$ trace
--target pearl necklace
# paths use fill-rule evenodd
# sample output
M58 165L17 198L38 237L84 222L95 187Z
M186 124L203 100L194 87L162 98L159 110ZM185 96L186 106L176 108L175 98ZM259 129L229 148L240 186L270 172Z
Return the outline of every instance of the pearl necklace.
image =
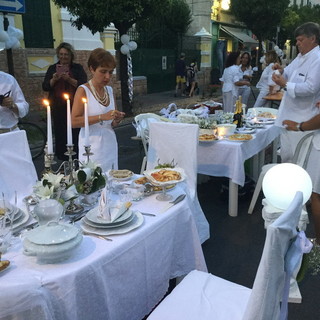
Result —
M109 102L109 95L107 90L105 86L104 88L104 92L103 97L100 97L100 96L96 90L92 83L92 80L91 80L88 82L92 93L97 101L101 104L105 106L107 106Z

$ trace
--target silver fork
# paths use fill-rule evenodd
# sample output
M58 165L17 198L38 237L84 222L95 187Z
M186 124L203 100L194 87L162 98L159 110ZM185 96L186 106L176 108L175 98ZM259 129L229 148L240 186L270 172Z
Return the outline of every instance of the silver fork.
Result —
M83 234L86 235L92 236L97 238L109 241L113 241L113 239L107 237L102 235L97 235L99 234L92 233L85 231L83 231Z

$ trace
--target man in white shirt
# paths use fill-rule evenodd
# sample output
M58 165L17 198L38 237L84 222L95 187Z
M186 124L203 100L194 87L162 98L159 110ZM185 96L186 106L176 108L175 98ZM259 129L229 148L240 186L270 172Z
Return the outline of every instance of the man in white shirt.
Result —
M290 162L293 156L297 144L304 134L300 126L301 123L308 120L319 113L319 108L315 105L320 99L320 51L319 47L320 29L318 24L309 22L298 27L295 31L296 44L299 50L299 54L288 66L283 69L279 64L275 64L273 68L282 74L274 73L272 77L273 81L285 90L279 109L276 125L283 126L283 120L291 120L297 122L299 131L291 131L283 130L281 137L281 156L282 162Z
M28 113L29 109L29 105L26 101L19 85L14 77L9 74L0 71L0 134L16 130L18 130L18 117L22 118Z

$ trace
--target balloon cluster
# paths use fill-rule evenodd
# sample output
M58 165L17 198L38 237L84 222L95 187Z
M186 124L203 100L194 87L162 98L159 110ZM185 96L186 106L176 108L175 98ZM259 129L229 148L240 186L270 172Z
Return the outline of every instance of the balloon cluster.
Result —
M128 87L129 101L132 102L133 96L133 80L132 65L132 61L131 57L130 52L131 51L135 50L137 47L137 43L134 41L130 41L130 39L129 35L125 34L123 34L120 39L123 45L121 46L120 50L123 55L127 55L127 62L128 82Z
M121 53L125 55L129 55L130 53L130 51L137 49L137 43L134 41L130 41L130 39L129 35L125 34L123 35L122 35L120 39L121 39L122 44L123 44L120 49Z
M0 31L0 42L4 42L5 46L5 49L15 49L20 47L20 40L24 39L23 38L23 34L22 30L19 29L9 25L7 31L1 30Z
M283 52L278 46L274 46L274 49L278 56L279 57L281 58L283 56Z

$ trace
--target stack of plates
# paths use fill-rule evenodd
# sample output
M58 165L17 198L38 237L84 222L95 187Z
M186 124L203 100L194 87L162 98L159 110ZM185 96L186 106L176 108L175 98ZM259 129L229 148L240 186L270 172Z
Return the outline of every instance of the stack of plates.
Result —
M94 234L107 236L110 235L127 233L128 232L139 227L143 222L143 217L140 212L136 211L128 210L122 215L112 222L109 222L100 217L99 208L97 207L88 212L85 217L82 218L80 225L84 232L92 233Z
M10 214L13 214L13 223L12 225L13 231L24 224L29 220L29 214L18 208L19 207L12 206L12 213ZM8 219L7 218L6 224L10 224L10 220Z

